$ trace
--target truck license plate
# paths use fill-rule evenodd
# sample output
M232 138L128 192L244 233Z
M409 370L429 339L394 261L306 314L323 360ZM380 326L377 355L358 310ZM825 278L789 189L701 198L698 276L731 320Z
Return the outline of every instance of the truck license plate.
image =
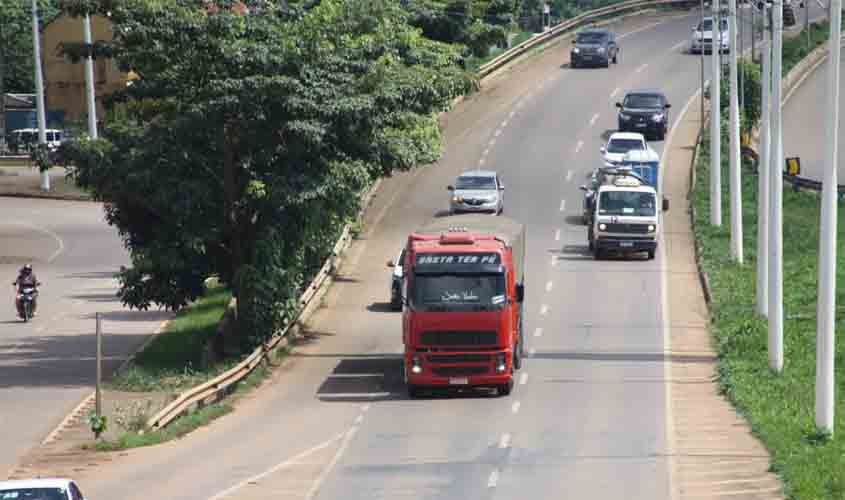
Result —
M631 247L633 246L633 242L620 242L620 246L623 247Z
M468 378L466 377L458 377L456 378L450 378L449 380L449 384L452 385L467 385L468 383Z

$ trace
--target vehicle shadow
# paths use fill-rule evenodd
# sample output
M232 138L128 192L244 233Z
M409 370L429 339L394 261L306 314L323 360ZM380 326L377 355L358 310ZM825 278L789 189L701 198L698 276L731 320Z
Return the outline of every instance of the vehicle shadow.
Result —
M435 218L439 218L452 216L454 214L448 209L443 209L436 211L434 215Z
M565 221L568 225L579 226L585 226L584 220L582 215L565 215Z
M391 304L388 302L374 302L367 306L366 309L371 312L383 313L387 313L400 312L393 309Z

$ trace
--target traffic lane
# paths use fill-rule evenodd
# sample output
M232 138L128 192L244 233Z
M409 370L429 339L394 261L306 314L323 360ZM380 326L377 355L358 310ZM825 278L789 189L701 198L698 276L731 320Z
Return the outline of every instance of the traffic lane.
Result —
M784 107L783 111L784 143L784 158L799 156L801 163L801 177L822 181L823 177L828 133L826 129L827 114L829 110L827 83L830 65L828 59L812 73L794 93ZM845 148L840 147L838 151L837 174L840 184L845 183ZM840 115L845 108L845 100L840 99L839 108ZM840 78L840 94L845 88L845 80ZM839 140L842 141L843 129L840 125L839 132Z
M6 440L9 452L0 457L0 472L5 473L26 450L41 440L94 386L94 312L104 313L104 366L107 371L114 369L168 316L160 312L130 312L125 310L114 296L118 285L112 277L121 264L128 264L128 257L115 230L104 223L100 204L0 198L0 208L6 217L2 225L3 242L0 272L7 276L10 284L22 263L31 262L42 285L39 296L38 317L26 325L15 319L13 287L7 286L8 305L0 326L0 400L16 404L0 404L0 424L17 431Z

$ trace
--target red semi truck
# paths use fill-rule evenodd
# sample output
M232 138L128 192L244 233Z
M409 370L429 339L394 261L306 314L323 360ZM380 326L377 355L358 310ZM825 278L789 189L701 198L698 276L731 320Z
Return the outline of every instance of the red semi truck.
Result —
M409 236L405 254L403 329L405 379L410 397L417 397L425 388L442 387L489 387L497 389L499 395L508 395L514 386L514 371L519 369L524 353L523 315L525 234L523 225L505 217L475 214L436 218Z

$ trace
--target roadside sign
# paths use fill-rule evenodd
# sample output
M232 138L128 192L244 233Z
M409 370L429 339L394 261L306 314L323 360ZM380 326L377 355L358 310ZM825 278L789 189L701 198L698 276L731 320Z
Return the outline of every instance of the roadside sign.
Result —
M793 176L797 176L801 174L800 157L791 157L786 159L786 170L788 175Z

